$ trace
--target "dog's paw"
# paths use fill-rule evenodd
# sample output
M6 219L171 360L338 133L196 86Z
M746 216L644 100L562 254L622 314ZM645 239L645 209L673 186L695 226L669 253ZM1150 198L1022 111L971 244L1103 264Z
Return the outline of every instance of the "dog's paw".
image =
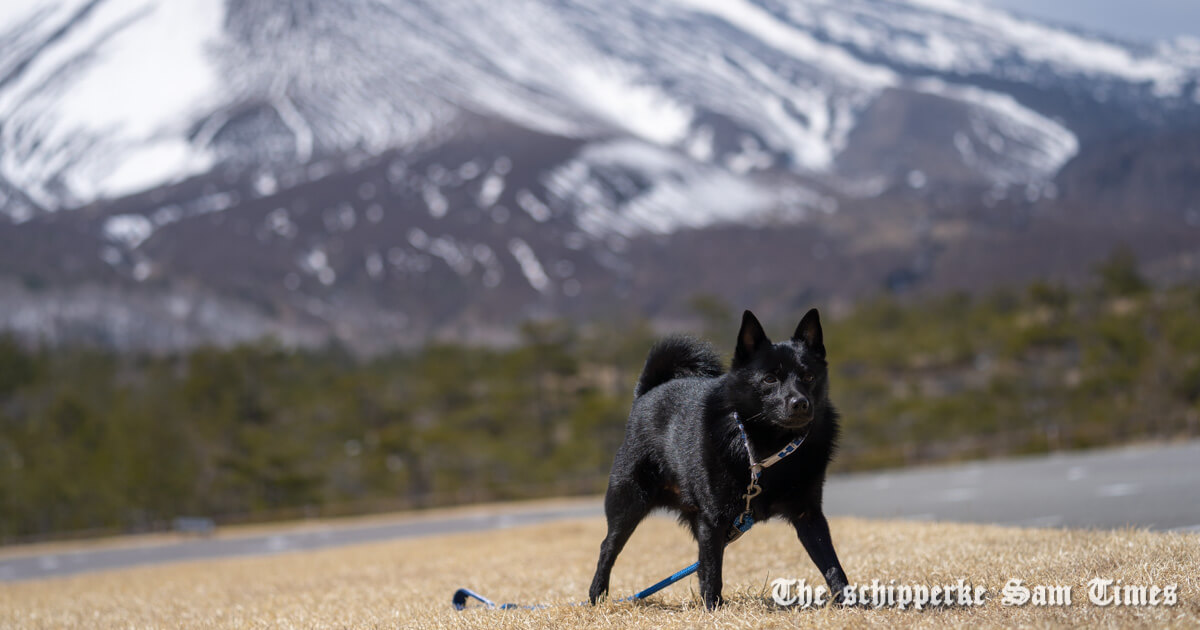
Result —
M835 567L826 572L826 582L830 590L831 596L829 603L844 606L845 604L845 592L848 586L848 581L845 575L837 568Z

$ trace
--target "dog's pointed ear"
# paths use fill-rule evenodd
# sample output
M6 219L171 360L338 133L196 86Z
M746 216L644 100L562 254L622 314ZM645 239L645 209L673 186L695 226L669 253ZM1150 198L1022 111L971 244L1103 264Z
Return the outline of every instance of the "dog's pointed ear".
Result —
M792 339L804 345L807 351L811 352L820 357L825 357L825 348L823 344L823 335L818 310L814 308L807 312L798 325Z
M738 364L746 362L758 351L770 344L768 339L760 323L750 310L746 310L743 315L743 319L737 340L734 357L734 363Z

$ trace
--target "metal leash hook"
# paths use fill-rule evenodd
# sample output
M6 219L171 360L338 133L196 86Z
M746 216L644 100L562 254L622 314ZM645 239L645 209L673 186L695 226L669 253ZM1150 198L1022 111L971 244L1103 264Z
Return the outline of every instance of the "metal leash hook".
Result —
M454 594L452 598L452 603L455 610L464 610L468 601L471 599L479 600L487 609L497 609L504 610L520 608L532 610L543 608L546 605L520 605L512 603L507 603L498 605L485 597L469 589L463 588L459 588Z
M748 513L751 511L751 500L763 492L761 486L757 483L758 479L758 473L752 473L750 483L747 487L746 494L742 495L746 502L744 511Z
M747 434L735 411L732 416L737 425L750 465L750 478L746 492L742 496L745 500L745 507L743 513L739 518L739 522L744 520L746 516L751 514L751 501L761 493L762 489L758 481L765 466L770 466L773 462L763 463L756 461L749 442Z
M472 598L477 600L484 604L487 608L496 608L495 603L479 594L465 588L460 588L454 594L452 598L453 607L457 610L464 610L468 601Z

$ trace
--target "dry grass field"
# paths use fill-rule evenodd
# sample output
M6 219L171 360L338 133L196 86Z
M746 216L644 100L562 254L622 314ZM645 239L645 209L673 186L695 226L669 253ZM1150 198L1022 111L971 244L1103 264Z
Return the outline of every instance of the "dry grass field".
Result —
M712 614L699 607L694 576L641 603L608 603L597 607L565 605L584 599L604 527L601 519L586 519L489 532L404 540L321 551L138 568L49 580L0 585L0 628L500 628L570 628L959 627L1200 627L1200 535L1120 531L1034 530L972 525L838 519L831 524L840 556L852 581L878 580L933 585L965 580L988 588L989 601L983 606L918 611L887 609L782 609L771 603L769 583L777 577L820 579L790 529L780 524L761 525L729 549L725 561L725 607ZM668 518L652 518L641 526L618 561L613 576L613 595L627 595L692 562L696 548L683 530ZM1095 607L1087 601L1086 582L1097 575L1132 584L1178 585L1179 603L1173 607ZM999 591L1014 576L1030 584L1073 585L1072 606L1050 608L1001 606ZM557 604L541 610L452 610L449 595L459 586L468 586L498 601Z

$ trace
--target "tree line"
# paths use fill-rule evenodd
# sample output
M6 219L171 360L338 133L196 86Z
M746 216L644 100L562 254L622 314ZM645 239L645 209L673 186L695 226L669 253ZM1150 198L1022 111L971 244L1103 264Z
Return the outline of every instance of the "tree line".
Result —
M335 347L313 350L288 349L269 341L232 348L202 348L167 356L124 354L84 347L30 348L10 338L0 338L0 541L11 542L66 532L126 532L162 529L176 516L203 515L221 522L353 513L477 501L602 492L612 456L620 442L634 382L654 335L648 324L614 327L550 321L524 325L519 345L497 348L438 343L411 351L361 359ZM1142 279L1130 254L1117 253L1097 269L1092 284L1072 290L1045 282L974 297L964 294L902 299L886 296L861 303L845 316L826 319L833 397L843 413L844 435L834 469L842 471L1200 435L1200 289L1190 286L1154 289ZM703 332L730 353L736 324L734 309L712 296L697 296L692 305Z

